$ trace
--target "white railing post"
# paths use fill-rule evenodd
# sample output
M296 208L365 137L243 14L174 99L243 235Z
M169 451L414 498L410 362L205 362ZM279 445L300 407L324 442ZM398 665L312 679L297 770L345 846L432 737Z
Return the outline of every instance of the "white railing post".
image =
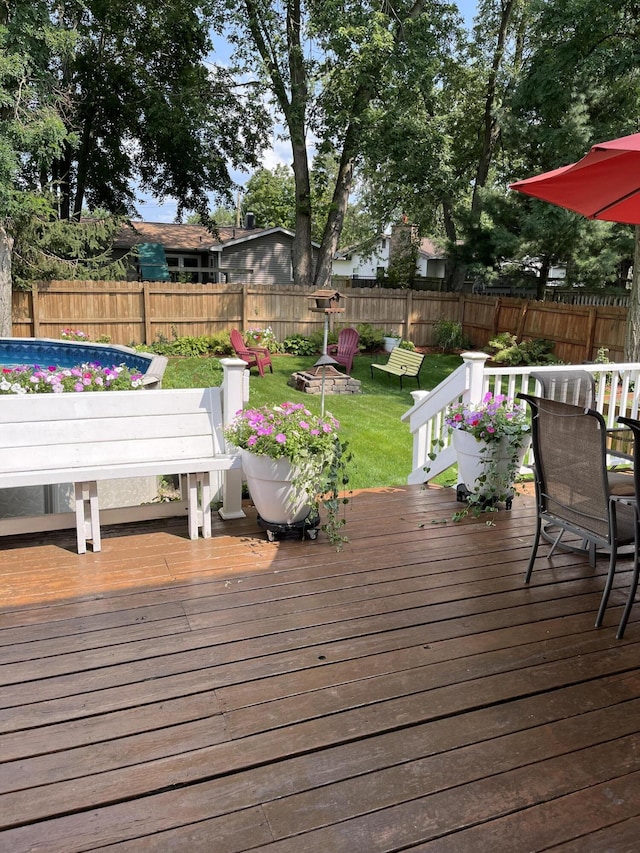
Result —
M245 381L246 363L240 359L224 358L220 360L223 368L222 398L223 420L223 426L227 427L233 420L237 412L244 408L245 398ZM245 514L242 509L242 468L227 470L224 475L223 486L223 504L218 514L224 519L243 518Z
M463 397L464 402L475 405L482 401L484 394L484 370L485 364L489 357L488 354L477 351L471 351L460 354L467 369L467 389Z

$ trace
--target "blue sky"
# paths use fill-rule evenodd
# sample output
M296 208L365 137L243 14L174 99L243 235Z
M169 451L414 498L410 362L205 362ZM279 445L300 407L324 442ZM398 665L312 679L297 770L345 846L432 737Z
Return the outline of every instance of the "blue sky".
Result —
M138 205L140 218L149 222L173 222L176 214L176 202L167 198L163 204L148 196L141 196ZM272 168L279 163L287 163L291 161L290 149L287 141L278 138L274 132L271 148L265 152L263 159L263 165L268 168ZM468 26L472 24L478 0L457 0L458 7ZM226 45L218 41L216 55L218 59L224 59ZM232 176L235 181L241 184L248 180L249 174L235 173Z

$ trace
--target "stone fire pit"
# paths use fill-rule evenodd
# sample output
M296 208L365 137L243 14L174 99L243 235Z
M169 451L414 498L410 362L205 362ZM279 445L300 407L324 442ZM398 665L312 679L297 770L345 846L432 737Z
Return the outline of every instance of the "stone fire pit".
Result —
M361 392L361 382L348 375L343 374L332 366L326 366L322 368L312 368L308 371L300 371L291 375L288 385L302 392L319 395L322 393L323 375L322 371L324 370L324 391L326 395L349 394L357 394Z

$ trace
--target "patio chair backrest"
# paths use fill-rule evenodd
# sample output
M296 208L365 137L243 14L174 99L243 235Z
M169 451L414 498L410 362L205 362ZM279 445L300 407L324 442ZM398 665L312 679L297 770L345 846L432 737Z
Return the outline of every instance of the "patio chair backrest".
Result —
M359 339L360 335L356 329L351 327L346 327L341 330L338 335L338 355L345 356L356 354L359 350Z
M233 348L238 356L241 352L247 354L248 354L247 344L245 343L241 334L238 330L234 329L230 331L230 341Z
M339 364L345 367L347 374L351 371L354 357L359 351L359 341L360 335L356 329L351 327L346 327L339 332L337 344L330 345L327 350L329 355Z
M541 397L586 408L595 408L595 380L592 374L585 370L575 371L567 371L559 370L557 371L532 372L530 376L538 381L542 390Z

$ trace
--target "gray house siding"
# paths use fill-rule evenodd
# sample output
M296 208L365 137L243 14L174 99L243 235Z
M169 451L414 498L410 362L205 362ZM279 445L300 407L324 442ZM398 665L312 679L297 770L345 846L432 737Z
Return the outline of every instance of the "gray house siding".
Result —
M236 267L238 271L230 271L227 277L230 282L248 281L253 284L262 285L292 285L292 240L283 241L283 234L270 234L245 241L241 244L233 246L223 246L221 261L221 272L227 267ZM244 274L239 270L243 268L252 271Z

